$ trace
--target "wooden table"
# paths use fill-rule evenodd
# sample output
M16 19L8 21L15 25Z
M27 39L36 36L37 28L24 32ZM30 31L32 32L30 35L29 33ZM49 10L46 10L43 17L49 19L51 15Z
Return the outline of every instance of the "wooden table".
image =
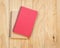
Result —
M59 3L60 0L0 0L0 48L60 48L60 1ZM19 9L21 6L24 6L38 11L38 17L35 24L32 35L29 39L20 39L24 37L23 36L15 35L17 34L12 34L12 38L10 37L9 36L10 24L11 26L10 21L11 13L10 15L11 11L13 15L14 14L15 16L15 13L18 13ZM18 39L13 38L15 37ZM15 18L12 19L15 20ZM14 24L13 21L12 24Z

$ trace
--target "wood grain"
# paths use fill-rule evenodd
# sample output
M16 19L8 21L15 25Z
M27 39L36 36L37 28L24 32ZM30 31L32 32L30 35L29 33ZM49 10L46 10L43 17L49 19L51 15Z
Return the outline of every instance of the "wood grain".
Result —
M0 37L1 41L1 48L8 48L8 27L7 20L8 22L7 18L8 12L8 7L7 9L8 3L7 4L8 0L0 0L0 35L1 39Z
M54 1L52 0L46 0L45 7L45 16L47 16L45 22L45 27L44 25L45 29L45 34L44 32L45 36L45 42L44 40L45 44L45 48L56 48L56 4L55 6L56 2L55 0Z
M60 0L57 0L57 48L60 48L60 2L59 4Z
M60 0L0 0L0 48L60 48ZM12 31L11 31L11 35L10 39L9 36L10 24L11 26L10 21L10 17L12 16L12 20L11 19L12 24L11 28L12 26L11 30L12 30L13 27L16 19L17 14L19 10L19 8L22 6L24 6L38 11L38 16L34 26L33 32L30 38L29 39L25 39L25 37L12 33ZM10 12L12 12L12 15L11 15L10 16Z

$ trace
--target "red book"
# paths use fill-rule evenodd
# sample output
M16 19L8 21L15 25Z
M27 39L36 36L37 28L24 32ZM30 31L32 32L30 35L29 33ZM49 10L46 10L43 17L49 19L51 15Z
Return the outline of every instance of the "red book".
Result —
M33 29L37 15L37 11L24 7L21 7L19 11L17 19L13 29L13 32L17 34L25 36L29 38L30 37L33 30Z

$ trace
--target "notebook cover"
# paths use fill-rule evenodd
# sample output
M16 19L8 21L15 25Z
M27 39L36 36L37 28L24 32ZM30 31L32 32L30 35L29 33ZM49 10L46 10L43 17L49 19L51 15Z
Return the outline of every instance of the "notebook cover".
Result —
M24 7L21 7L19 11L17 19L13 29L13 32L17 34L25 36L29 38L30 37L33 30L33 29L37 15L37 11Z

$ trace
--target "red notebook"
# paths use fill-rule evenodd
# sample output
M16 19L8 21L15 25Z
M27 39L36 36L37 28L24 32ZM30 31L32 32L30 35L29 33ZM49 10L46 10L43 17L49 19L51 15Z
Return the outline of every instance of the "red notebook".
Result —
M25 36L29 38L30 37L33 30L33 29L37 15L37 11L24 7L21 7L19 11L17 19L13 29L13 32L17 34Z

